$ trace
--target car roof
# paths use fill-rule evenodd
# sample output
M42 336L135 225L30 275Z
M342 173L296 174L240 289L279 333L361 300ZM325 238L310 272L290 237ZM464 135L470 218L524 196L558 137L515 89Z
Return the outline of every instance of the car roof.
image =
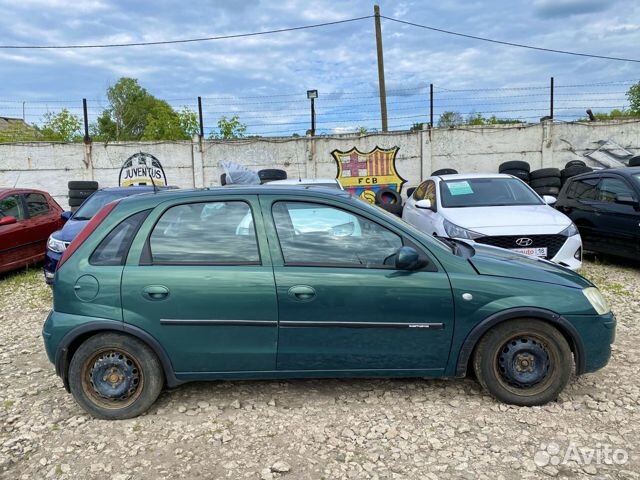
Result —
M304 185L325 184L329 183L333 184L337 183L337 180L333 178L318 178L314 179L306 178L289 178L289 179L270 181L265 185Z
M159 190L172 189L169 187L159 186L155 187L151 185L147 186L137 186L132 185L132 186L105 187L96 191L119 192L137 191L142 192L153 192L156 188Z
M606 168L585 173L570 177L570 180L585 178L598 178L602 176L611 174L625 177L629 177L640 174L640 167L618 167L616 168Z
M42 190L31 188L22 188L18 187L14 188L10 187L0 187L0 194L10 192L14 192L18 193L23 192L35 192L44 194L48 194L49 193Z
M267 189L262 185L227 185L198 189L167 189L156 192L149 192L143 193L134 197L125 197L120 201L124 206L130 202L138 202L142 201L154 203L152 199L157 199L158 202L184 198L189 199L201 197L222 196L235 195L239 196L250 195L284 195L318 197L323 197L329 199L334 198L338 196L344 199L349 199L354 197L349 192L333 188L313 185L306 186L296 185L274 185ZM362 201L354 199L354 201Z
M430 177L432 178L439 178L442 180L463 180L467 179L488 178L512 178L511 175L496 173L469 173L467 174L454 174L438 175Z

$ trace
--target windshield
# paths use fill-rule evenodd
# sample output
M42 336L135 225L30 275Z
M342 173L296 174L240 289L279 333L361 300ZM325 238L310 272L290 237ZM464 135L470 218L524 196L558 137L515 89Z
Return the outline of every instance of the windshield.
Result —
M535 205L540 205L544 203L529 187L520 180L515 178L472 178L468 179L441 181L440 186L441 205L448 208L469 207L502 206Z
M81 206L75 213L72 218L75 220L90 220L103 206L112 201L129 196L141 193L138 189L131 191L98 191L91 195Z

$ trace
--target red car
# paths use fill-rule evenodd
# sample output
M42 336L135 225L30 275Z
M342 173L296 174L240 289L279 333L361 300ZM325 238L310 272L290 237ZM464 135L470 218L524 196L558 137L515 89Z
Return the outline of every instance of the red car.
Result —
M51 233L59 229L65 221L61 216L63 210L47 192L29 189L0 188L0 273L20 268L44 260L47 239Z

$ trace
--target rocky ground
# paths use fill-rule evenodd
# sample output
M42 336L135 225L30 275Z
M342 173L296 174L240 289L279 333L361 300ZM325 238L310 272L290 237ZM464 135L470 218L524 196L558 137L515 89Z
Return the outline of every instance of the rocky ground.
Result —
M640 267L590 260L581 272L597 283L611 303L620 323L611 363L603 371L574 379L557 402L544 407L526 408L501 405L482 392L473 380L324 380L193 383L164 393L148 414L132 420L113 422L95 420L83 412L64 390L44 352L39 330L50 306L50 293L37 270L0 278L0 479L104 479L123 480L172 478L291 479L388 478L484 478L494 480L504 478L640 478L640 378L638 374L640 341Z

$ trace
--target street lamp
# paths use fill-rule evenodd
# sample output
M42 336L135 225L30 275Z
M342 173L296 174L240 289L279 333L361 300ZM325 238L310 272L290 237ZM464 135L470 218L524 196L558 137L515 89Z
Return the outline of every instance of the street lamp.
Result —
M318 96L318 91L316 90L307 90L307 98L310 99L311 111L311 136L315 136L315 112L314 101Z

